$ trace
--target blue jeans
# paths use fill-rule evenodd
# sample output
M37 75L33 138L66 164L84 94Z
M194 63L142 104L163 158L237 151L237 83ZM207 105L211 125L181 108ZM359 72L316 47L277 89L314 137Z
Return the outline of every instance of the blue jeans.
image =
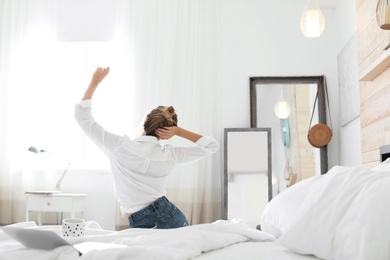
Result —
M188 222L184 214L172 203L164 196L155 201L151 204L145 208L132 214L132 215L128 217L129 225L130 228L149 228L164 229L177 228L181 227L188 226Z

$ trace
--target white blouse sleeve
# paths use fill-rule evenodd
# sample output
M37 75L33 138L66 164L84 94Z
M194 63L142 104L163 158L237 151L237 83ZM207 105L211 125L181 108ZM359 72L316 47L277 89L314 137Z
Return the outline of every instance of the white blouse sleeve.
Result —
M91 100L85 100L75 105L75 110L74 115L76 120L85 134L101 149L106 153L110 153L123 141L123 137L111 133L105 130L100 124L96 122L91 112L92 106Z
M194 161L202 158L209 154L212 154L217 152L219 148L219 144L215 138L211 136L203 136L196 142L194 146L184 147L178 147L174 148L174 157L177 163L184 163Z

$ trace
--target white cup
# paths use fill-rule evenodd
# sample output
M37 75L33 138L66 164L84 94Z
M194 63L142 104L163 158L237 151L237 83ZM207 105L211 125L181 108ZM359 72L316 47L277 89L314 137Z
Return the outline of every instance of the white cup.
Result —
M62 225L62 233L64 237L80 237L84 235L85 231L85 220L76 218L67 218L69 219L64 219Z

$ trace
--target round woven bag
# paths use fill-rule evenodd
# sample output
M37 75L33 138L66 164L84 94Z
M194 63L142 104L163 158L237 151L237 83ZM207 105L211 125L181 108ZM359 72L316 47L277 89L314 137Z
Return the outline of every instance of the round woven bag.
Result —
M310 129L308 133L308 140L311 145L315 147L320 148L326 146L330 141L332 137L332 132L330 128L325 124L321 123L319 123L310 128Z

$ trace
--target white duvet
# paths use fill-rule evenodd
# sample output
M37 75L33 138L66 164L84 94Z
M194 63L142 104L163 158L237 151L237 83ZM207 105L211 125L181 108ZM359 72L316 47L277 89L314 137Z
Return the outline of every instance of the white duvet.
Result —
M205 224L195 225L177 229L164 230L144 229L130 229L118 232L102 230L96 222L87 222L86 231L86 235L81 238L70 238L71 243L76 243L85 241L89 241L120 244L127 246L122 248L112 248L101 250L93 250L79 257L77 251L73 248L69 246L60 247L54 250L50 251L27 249L4 233L0 230L0 259L40 259L45 260L62 259L66 260L73 259L141 259L145 260L150 259L191 259L198 256L202 253L222 248L234 244L246 241L272 241L275 239L272 235L250 228L243 224L229 222L220 220L211 224ZM61 226L36 226L34 222L24 222L13 225L15 226L51 230L61 235Z

